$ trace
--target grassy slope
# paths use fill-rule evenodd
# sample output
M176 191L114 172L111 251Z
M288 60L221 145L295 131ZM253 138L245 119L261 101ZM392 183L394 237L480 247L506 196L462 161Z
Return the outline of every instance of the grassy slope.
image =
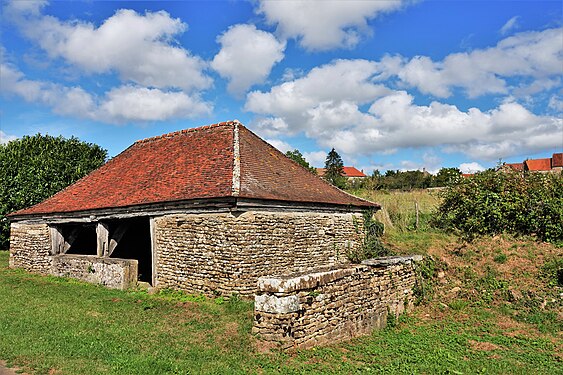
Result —
M562 298L557 294L562 291L540 276L542 264L560 255L561 251L549 245L503 237L483 239L473 244L462 244L450 235L430 230L420 231L407 230L414 216L397 216L391 211L390 217L406 219L402 225L398 220L384 238L394 252L431 254L436 261L429 284L434 292L426 294L426 302L392 326L367 337L329 347L285 353L274 351L265 353L250 333L252 322L252 306L249 302L214 300L187 296L177 293L166 293L154 296L138 291L120 292L65 279L34 275L7 267L7 252L0 252L0 358L24 367L31 373L81 374L268 373L424 373L563 374ZM407 203L397 206L397 210L412 206L412 199L418 199L423 214L430 211L433 203L422 205L436 198L417 193L394 198Z

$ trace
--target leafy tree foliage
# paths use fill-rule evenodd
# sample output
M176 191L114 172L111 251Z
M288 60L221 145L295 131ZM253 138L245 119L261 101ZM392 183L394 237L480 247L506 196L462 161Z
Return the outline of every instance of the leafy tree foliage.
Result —
M444 187L453 184L458 183L461 179L461 171L457 168L441 168L433 179L432 185L438 187Z
M97 145L83 142L73 137L69 139L38 134L34 136L27 136L0 146L0 249L7 248L9 244L9 220L4 216L11 212L31 206L40 202L78 180L104 163L107 157L107 151Z
M316 168L312 167L307 161L302 154L298 149L294 149L293 151L287 151L285 155L313 173L317 174Z
M456 168L443 168L434 176L427 172L419 171L410 171L388 170L383 175L379 170L375 170L368 178L361 180L361 187L374 190L402 190L423 189L431 187L444 187L458 182L462 179L460 170Z
M332 150L329 152L325 161L325 170L324 179L336 186L343 189L346 185L346 177L344 177L343 162L339 154L338 154L333 147Z
M497 172L490 170L460 181L455 185L450 185L443 195L443 201L438 209L436 220L437 225L447 229L458 231L468 239L481 235L492 235L504 232L520 235L533 235L542 241L563 242L563 175L557 174L524 173L514 172Z

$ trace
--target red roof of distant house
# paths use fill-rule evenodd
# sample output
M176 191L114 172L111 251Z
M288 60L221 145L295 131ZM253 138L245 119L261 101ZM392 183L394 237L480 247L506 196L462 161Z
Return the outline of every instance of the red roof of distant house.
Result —
M348 177L367 177L365 174L354 167L343 167L343 176ZM325 173L325 168L316 168L318 175L322 177Z
M468 173L462 173L462 177L464 178L468 178L474 176L474 174Z
M101 167L50 198L30 208L14 212L10 216L57 213L64 213L198 199L231 197L353 206L364 206L379 207L379 205L353 196L338 189L304 169L240 124L234 121L181 131L138 141Z
M563 167L563 153L554 153L552 157L552 167Z
M551 158L545 158L541 159L530 159L525 161L524 163L526 167L527 170L532 171L547 171L551 170Z
M524 163L505 163L506 166L518 171L523 171L524 169Z

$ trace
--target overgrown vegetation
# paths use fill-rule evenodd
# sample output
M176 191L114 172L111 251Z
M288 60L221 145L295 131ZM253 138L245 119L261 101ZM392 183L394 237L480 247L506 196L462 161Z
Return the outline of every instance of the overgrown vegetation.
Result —
M5 215L11 212L31 206L40 202L73 183L104 163L108 152L96 145L83 142L74 137L69 139L38 134L11 141L7 144L0 144L0 249L6 249L9 245L9 224Z
M383 243L381 238L384 232L384 224L380 222L375 218L373 210L368 209L363 212L363 237L361 246L348 250L346 255L351 262L358 263L364 260L374 258L391 255L392 253Z
M563 241L563 176L559 174L521 173L515 172L499 173L492 171L487 171L449 186L443 193L443 199L437 211L435 222L441 228L457 231L466 239L470 240L480 235L494 235L506 232L516 235L535 235L539 240L557 243Z

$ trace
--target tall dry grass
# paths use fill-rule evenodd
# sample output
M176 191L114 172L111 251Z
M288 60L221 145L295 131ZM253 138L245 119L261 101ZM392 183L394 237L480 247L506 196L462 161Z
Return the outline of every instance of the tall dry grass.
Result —
M404 231L417 229L422 230L427 228L434 212L439 204L441 199L439 195L439 191L433 190L415 190L406 192L400 191L389 192L387 191L362 190L353 191L352 194L371 201L382 204L382 209L376 213L376 218L384 224L387 230L396 231ZM416 227L416 222L417 210L418 208L418 227Z

